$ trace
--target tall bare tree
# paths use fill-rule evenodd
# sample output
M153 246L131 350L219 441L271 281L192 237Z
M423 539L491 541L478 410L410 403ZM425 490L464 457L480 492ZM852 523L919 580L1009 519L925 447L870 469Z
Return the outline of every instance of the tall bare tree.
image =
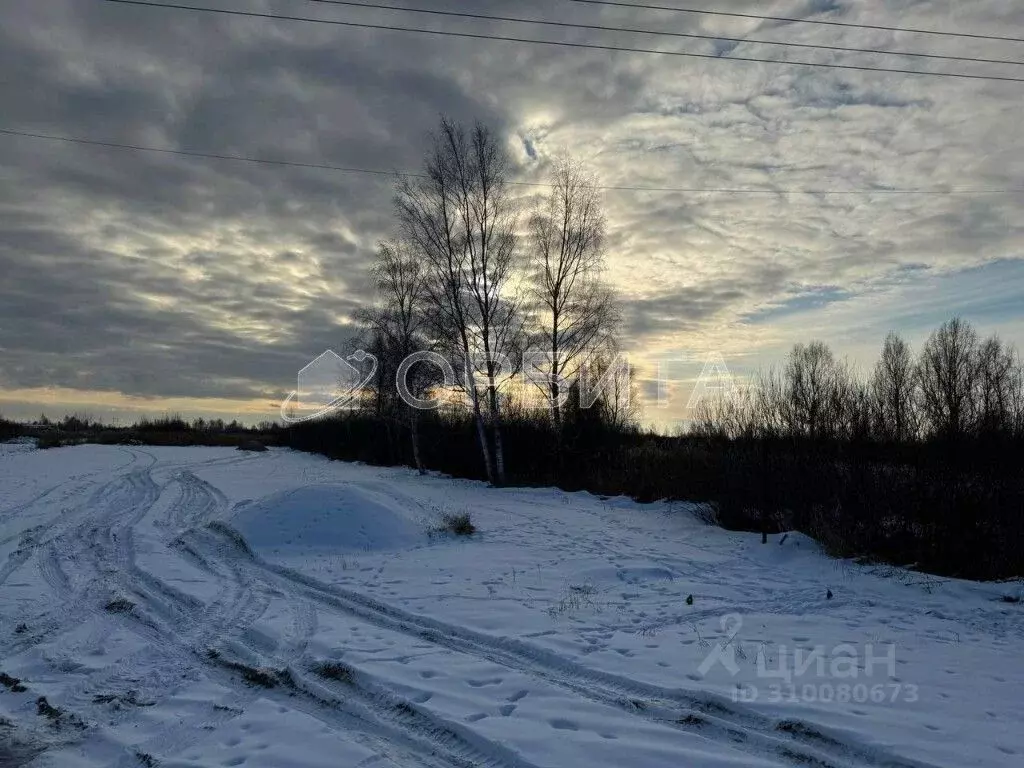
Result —
M435 342L448 353L464 376L463 385L471 401L487 477L492 484L505 482L505 462L498 391L503 362L520 344L522 326L518 303L510 290L516 255L516 204L508 189L509 160L500 142L488 128L478 122L469 130L445 118L433 136L421 179L407 177L398 184L396 210L406 236L423 262ZM487 407L493 440L493 458L483 419L483 407Z
M880 358L876 364L870 384L871 389L874 433L885 439L902 443L914 438L918 432L918 423L916 407L917 389L917 372L909 345L894 332L890 332L885 339Z
M850 370L837 360L828 346L818 340L807 344L795 344L787 361L783 374L784 378L782 408L784 422L790 434L799 435L815 439L830 439L840 435L849 423L854 392Z
M975 413L976 402L977 334L964 319L957 317L945 323L930 336L922 350L918 364L922 411L933 433L950 437L964 436L971 428Z
M1008 417L1011 434L1018 439L1024 438L1024 362L1020 358L1019 354L1015 354L1017 361L1011 374L1009 390Z
M977 352L977 428L981 434L991 434L999 432L1013 433L1015 401L1015 389L1018 383L1016 375L1019 365L1015 351L1012 347L1003 344L997 336L992 336L981 343Z
M547 397L555 427L561 425L562 382L576 379L585 360L609 339L618 317L611 291L599 282L604 263L605 220L595 177L586 174L570 157L557 161L552 176L552 189L542 206L530 219L531 251L529 278L533 319L536 326L535 341L544 355L530 363L542 374L541 385Z
M603 422L616 429L625 431L639 428L641 416L641 404L639 388L636 375L636 369L629 365L615 365L614 360L616 356L614 346L605 355L590 358L592 362L585 364L590 372L607 380L599 403Z

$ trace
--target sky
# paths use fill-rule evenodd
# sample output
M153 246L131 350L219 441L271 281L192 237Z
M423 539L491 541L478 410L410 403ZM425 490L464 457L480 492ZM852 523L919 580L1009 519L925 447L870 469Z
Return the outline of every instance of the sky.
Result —
M622 339L649 396L657 369L680 381L662 408L648 401L645 420L666 425L683 416L686 388L710 356L718 356L739 376L782 359L792 344L818 338L867 371L886 332L896 329L918 347L933 327L956 314L1020 347L1024 341L1024 132L1024 83L729 61L742 57L1024 77L1024 66L942 61L443 18L295 0L193 0L187 4L329 19L706 54L696 58L457 38L140 7L94 0L5 0L0 6L0 129L177 150L379 170L377 175L132 151L0 134L0 414L19 418L75 412L120 422L170 412L256 421L274 417L302 367L325 350L346 348L357 309L373 299L367 272L376 242L394 233L393 172L417 171L438 116L488 123L507 144L518 181L543 182L559 154L570 153L609 186L660 190L606 189L608 281L618 290L623 312ZM631 9L560 0L488 0L470 5L450 0L380 0L386 4L784 42L922 52L1024 62L1024 43ZM1015 0L777 0L769 2L663 0L660 4L813 19L1024 37L1024 6Z

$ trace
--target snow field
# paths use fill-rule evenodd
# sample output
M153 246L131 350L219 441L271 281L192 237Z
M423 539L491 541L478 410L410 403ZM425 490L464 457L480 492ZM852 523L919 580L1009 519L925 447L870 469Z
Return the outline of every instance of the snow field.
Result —
M250 456L226 449L84 447L0 452L0 671L23 681L23 693L0 688L0 759L6 739L40 752L31 766L285 766L789 766L1011 766L1024 752L1020 605L1001 599L1020 593L1020 584L975 584L830 560L799 533L761 545L759 537L709 528L688 504L643 504L547 489L490 489L478 483L336 462L282 450ZM469 512L479 532L467 539L434 532L442 513ZM37 714L40 695L64 714L58 723Z

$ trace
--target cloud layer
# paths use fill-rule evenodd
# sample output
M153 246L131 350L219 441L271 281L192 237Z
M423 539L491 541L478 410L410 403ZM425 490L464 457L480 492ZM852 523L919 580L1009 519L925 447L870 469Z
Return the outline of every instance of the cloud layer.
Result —
M627 345L648 375L660 357L719 349L729 360L761 360L812 334L859 351L889 316L915 333L935 315L977 311L988 264L1002 298L1024 289L1024 225L1019 218L1024 172L1020 131L1024 85L730 62L728 55L1021 75L1022 67L942 63L604 33L536 29L345 8L293 0L203 0L198 4L298 15L712 53L723 59L695 59L464 40L67 0L11 0L0 7L1 128L161 147L385 170L415 170L438 114L486 121L506 137L525 181L543 180L551 157L566 150L588 164L608 186L756 189L763 193L608 191L609 275L625 303ZM258 414L293 386L295 371L326 348L344 345L353 311L369 299L366 270L375 242L392 230L389 177L180 157L0 136L0 391L4 411L35 407L42 388L89 393L95 403L180 404ZM492 0L480 12L767 39L1022 59L1020 45L850 29L599 8L561 1L528 3ZM1000 33L1024 24L1024 8L1010 0L892 2L718 3L719 7L857 22ZM1014 341L1021 311L1007 299L1000 315ZM908 320L916 286L933 285L918 314ZM892 188L958 192L954 194L895 195ZM971 285L970 296L958 297L958 273ZM901 304L871 299L880 295L904 297Z

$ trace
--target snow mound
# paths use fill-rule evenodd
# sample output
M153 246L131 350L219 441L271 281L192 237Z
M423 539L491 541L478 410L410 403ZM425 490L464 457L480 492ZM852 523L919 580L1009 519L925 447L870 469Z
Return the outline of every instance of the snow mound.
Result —
M318 485L273 494L239 508L231 522L254 550L278 552L295 550L345 552L399 551L423 543L425 533L422 526L356 488L344 485Z

